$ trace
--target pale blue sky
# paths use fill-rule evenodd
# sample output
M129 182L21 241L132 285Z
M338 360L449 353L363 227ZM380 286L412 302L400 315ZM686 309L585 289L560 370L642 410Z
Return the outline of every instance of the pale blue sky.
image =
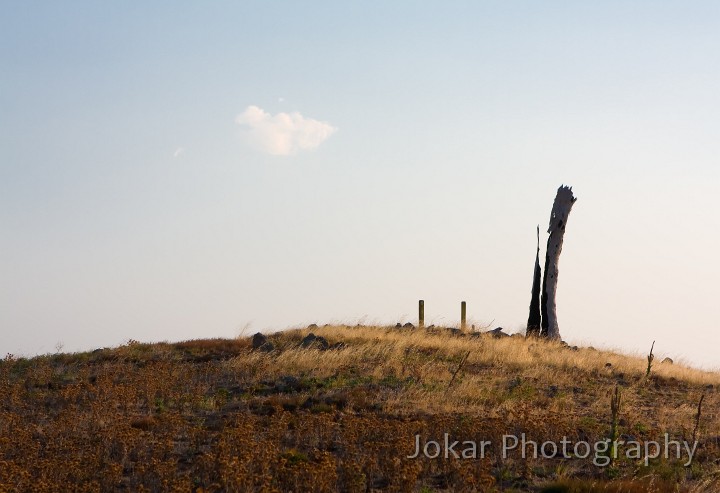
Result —
M655 339L657 351L701 366L720 367L716 310L720 296L720 213L716 202L720 188L720 5L714 2L464 2L255 2L134 2L132 6L92 2L3 2L0 32L0 353L52 353L59 342L72 351L119 344L131 338L148 341L231 336L310 323L415 321L416 299L425 298L428 322L456 324L461 299L476 322L518 330L526 322L535 247L535 224L546 228L555 191L561 183L572 185L579 199L570 218L561 262L558 307L561 332L567 341L645 352Z

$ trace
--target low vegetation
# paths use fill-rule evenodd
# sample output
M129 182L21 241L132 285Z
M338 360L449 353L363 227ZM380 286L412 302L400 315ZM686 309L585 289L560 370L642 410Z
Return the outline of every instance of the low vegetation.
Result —
M468 491L622 492L720 490L719 375L665 362L649 366L647 359L531 338L503 337L446 330L384 327L315 326L268 335L270 345L254 350L250 338L147 344L131 341L121 347L74 354L56 354L27 359L8 356L0 364L0 491L171 491L222 492L269 491L396 491L419 492ZM602 468L579 456L520 457L519 453L503 457L499 449L505 435L524 435L535 441L598 442L610 437L643 443L667 436L675 440L699 441L692 463L686 466L687 456L644 460L621 455ZM493 443L483 458L467 459L414 457L416 436L441 442L446 432L454 440ZM329 344L299 344L311 332Z

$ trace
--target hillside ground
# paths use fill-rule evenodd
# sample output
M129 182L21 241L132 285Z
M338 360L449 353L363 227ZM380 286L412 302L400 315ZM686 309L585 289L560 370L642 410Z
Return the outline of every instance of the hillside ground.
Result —
M385 327L316 326L267 335L272 347L253 348L251 338L198 340L176 343L147 344L131 341L120 347L73 354L56 354L27 359L8 356L0 364L0 491L161 491L231 492L260 491L436 492L453 491L720 491L719 374L654 360L648 376L645 358L521 337L504 337L447 330ZM627 446L618 445L616 459L611 453L592 449L588 458L572 444L598 444L609 438L642 445L642 457L627 456ZM444 446L445 435L459 453L476 443L476 457L455 458L452 452L433 457L434 445L413 458L417 443ZM567 452L547 446L535 458L532 444L503 454L503 445L524 434L527 442L569 444ZM685 449L654 457L653 441L662 449L667 441L697 445L690 464ZM329 349L319 340L305 347L300 343L310 332L327 340ZM613 414L610 403L617 390L621 402Z

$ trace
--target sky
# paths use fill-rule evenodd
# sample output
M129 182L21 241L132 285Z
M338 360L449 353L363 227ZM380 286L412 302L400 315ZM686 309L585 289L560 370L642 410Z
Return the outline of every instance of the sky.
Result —
M425 299L426 324L457 325L463 300L475 326L522 331L527 320L538 223L544 240L555 192L561 184L571 185L578 199L569 218L560 265L557 305L560 333L567 342L643 354L655 340L655 352L703 368L720 368L717 307L720 296L720 90L720 6L717 2L577 1L309 2L274 1L212 2L26 2L3 2L0 29L0 354L41 354L120 345L131 339L151 342L248 335L316 323L415 323L418 299Z

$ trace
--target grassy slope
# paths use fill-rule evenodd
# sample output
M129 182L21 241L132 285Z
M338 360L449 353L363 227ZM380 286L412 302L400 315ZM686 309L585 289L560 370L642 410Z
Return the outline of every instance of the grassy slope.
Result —
M376 327L324 327L311 329L332 343L344 342L344 348L324 351L298 347L309 328L270 335L274 352L253 351L249 339L191 341L174 344L143 344L131 342L122 347L86 353L6 360L0 364L0 490L176 491L540 491L554 483L556 491L679 491L718 490L720 444L717 436L720 374L655 362L651 376L645 379L646 360L587 348L574 349L523 337L458 336L440 328L430 331ZM610 429L610 396L617 385L623 391L619 433L641 440L658 440L667 432L672 438L691 440L699 398L705 394L698 433L700 444L694 463L686 468L679 461L653 460L647 467L635 460L619 459L612 467L600 468L583 459L501 459L498 448L504 434L525 434L535 441L583 440L593 442L607 437ZM417 433L427 439L440 439L448 432L454 439L493 442L484 460L409 459Z

